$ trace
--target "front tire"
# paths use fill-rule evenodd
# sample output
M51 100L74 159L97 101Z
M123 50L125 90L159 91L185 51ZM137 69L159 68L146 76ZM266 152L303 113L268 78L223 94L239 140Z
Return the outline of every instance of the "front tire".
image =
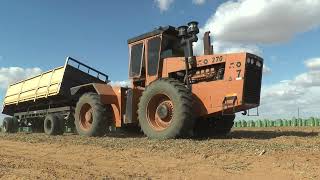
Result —
M227 115L220 117L220 118L217 122L217 134L220 135L224 136L230 133L231 130L234 124L235 115Z
M146 135L150 138L163 139L167 139L180 137L184 137L192 134L192 131L194 123L192 109L193 100L192 93L180 82L176 80L170 79L161 79L154 82L150 85L147 88L143 93L138 106L138 117L141 128L145 135Z
M107 112L107 109L101 101L100 96L96 93L87 93L83 95L82 95L78 102L76 106L75 113L75 123L76 129L79 135L91 137L96 137L103 136L106 134L108 126L110 120L108 117L108 113L112 113L111 112Z
M195 122L194 133L195 136L200 138L218 136L226 136L231 130L234 124L235 115L223 115L225 116L213 117L205 119L198 119L196 123Z

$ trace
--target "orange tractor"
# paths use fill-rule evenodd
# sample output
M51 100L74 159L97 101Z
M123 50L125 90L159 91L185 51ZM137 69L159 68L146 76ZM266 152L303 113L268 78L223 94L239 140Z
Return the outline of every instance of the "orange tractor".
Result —
M194 56L192 44L198 40L197 35L199 31L197 22L191 22L186 26L176 28L169 26L159 28L128 40L129 50L129 76L131 84L130 88L126 87L111 87L107 76L69 57L61 74L61 81L57 80L58 84L56 92L52 85L46 85L46 94L41 95L39 86L24 90L32 97L23 99L23 87L15 87L20 90L17 94L8 90L5 100L3 113L14 117L5 119L4 127L7 132L13 132L18 127L27 126L36 127L40 130L44 129L47 134L62 134L64 126L75 124L78 134L88 136L104 136L112 125L117 128L133 126L140 127L147 137L164 139L191 136L206 136L227 134L231 130L235 117L235 113L248 110L259 106L263 63L263 59L256 55L248 53L214 54L210 41L209 32L204 33L204 56ZM79 68L80 64L88 69L87 74L90 70L98 73L95 77L87 75ZM79 64L78 66L73 67L69 65L70 59ZM44 75L39 76L39 85ZM101 75L106 78L101 81ZM51 75L51 81L55 75ZM9 103L11 98L13 103Z

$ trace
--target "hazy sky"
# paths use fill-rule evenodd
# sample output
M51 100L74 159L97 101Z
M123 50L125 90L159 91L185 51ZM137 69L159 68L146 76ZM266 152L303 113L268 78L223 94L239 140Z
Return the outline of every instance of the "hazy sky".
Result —
M208 30L212 31L215 52L229 52L246 51L255 53L263 57L265 61L261 108L261 118L291 117L295 115L297 107L301 107L302 116L320 115L320 51L320 0L241 0L235 1L203 0L147 0L131 1L120 0L116 1L92 0L0 0L0 99L3 99L5 89L9 83L37 74L63 64L66 56L74 57L108 74L113 81L127 81L128 72L128 56L127 39L151 30L160 25L169 25L178 26L183 25L192 20L199 21L202 32ZM197 44L195 48L197 53L201 52L201 45Z

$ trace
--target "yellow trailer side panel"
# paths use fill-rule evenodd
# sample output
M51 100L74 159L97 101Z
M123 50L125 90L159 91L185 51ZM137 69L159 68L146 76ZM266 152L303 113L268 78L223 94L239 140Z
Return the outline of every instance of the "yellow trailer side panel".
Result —
M40 75L31 78L26 80L21 81L17 83L10 85L7 91L4 101L4 105L16 104L20 102L22 102L39 99L39 98L43 98L55 95L59 93L60 87L63 79L65 68L66 67L60 67L44 73Z

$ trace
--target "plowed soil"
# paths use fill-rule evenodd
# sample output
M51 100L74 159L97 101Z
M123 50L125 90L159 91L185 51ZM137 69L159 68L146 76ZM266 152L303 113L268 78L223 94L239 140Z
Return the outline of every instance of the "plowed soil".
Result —
M26 133L10 134L0 133L0 179L320 179L320 128L250 128L246 129L237 129L225 138L204 139L151 140L139 135L119 135L111 137L93 138L79 137L78 135L66 134L62 136L49 136L42 134L30 134Z

